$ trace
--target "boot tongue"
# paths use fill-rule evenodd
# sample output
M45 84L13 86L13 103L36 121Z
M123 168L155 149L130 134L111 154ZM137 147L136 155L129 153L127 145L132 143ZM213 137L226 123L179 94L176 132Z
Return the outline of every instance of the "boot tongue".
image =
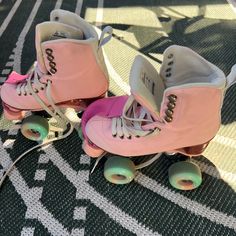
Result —
M162 100L165 88L164 83L160 76L158 74L155 68L145 58L141 56L137 56L132 66L130 76L130 81L129 79L131 89L131 93L134 97L136 101L140 104L152 115L154 119L158 119L159 117Z
M40 71L47 74L47 70L44 61L43 56L43 52L41 46L42 43L48 41L63 39L75 39L80 40L78 39L83 39L83 32L79 29L62 23L56 22L43 22L45 23L38 24L36 27L36 40L35 40L37 56L37 60Z

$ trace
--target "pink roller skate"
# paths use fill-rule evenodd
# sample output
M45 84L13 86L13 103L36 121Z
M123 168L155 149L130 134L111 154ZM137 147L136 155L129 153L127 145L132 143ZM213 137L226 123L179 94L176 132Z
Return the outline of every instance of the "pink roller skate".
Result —
M20 120L24 118L26 112L31 111L38 111L45 110L50 116L54 117L58 120L68 123L69 121L59 107L70 107L74 108L78 111L85 108L91 102L98 98L104 97L108 89L109 84L108 75L104 61L101 47L108 41L111 35L104 38L105 33L111 33L111 28L109 27L102 32L101 38L99 38L94 28L77 15L63 10L55 10L51 12L51 21L42 23L36 26L36 43L37 61L31 71L28 75L20 75L15 72L12 73L1 88L1 97L3 104L5 117L10 120ZM39 116L29 116L23 122L21 130L24 136L32 140L42 140L47 136L49 129L47 119Z
M227 81L223 72L218 68L188 48L174 45L168 48L164 53L163 63L160 72L160 77L155 69L146 59L141 56L137 56L134 62L131 70L130 79L131 95L118 97L105 98L97 101L90 105L82 116L82 125L84 137L83 147L85 152L92 157L102 156L105 151L125 157L136 156L159 153L154 159L141 166L135 166L129 158L115 157L109 158L105 165L104 175L108 181L118 184L124 184L132 181L136 169L146 166L159 157L161 152L174 153L181 153L188 156L197 156L203 153L211 139L213 139L219 129L221 121L221 108ZM178 189L186 190L190 190L199 186L202 180L200 169L193 163L188 161L186 162L179 162L171 166L169 170L169 178L171 185Z

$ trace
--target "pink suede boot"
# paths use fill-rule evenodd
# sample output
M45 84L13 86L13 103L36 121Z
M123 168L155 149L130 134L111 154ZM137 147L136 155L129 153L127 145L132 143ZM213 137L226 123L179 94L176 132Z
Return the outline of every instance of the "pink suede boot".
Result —
M45 110L52 116L58 115L65 119L59 110L60 106L77 108L77 110L84 109L91 101L104 96L108 89L109 85L108 73L104 61L102 51L102 45L108 41L109 36L104 38L105 33L111 30L111 28L104 30L100 39L93 27L77 15L63 10L54 10L51 14L51 21L42 23L36 26L36 43L37 61L32 71L27 75L20 75L15 72L12 73L4 84L1 89L1 97L4 109L4 115L11 120L23 118L26 111L34 111ZM36 140L42 138L32 134L32 139ZM36 128L35 132L42 132Z
M160 77L152 65L143 57L137 56L134 62L131 70L130 79L131 95L128 97L106 98L95 102L85 112L82 119L83 130L85 138L84 145L85 152L91 156L95 157L102 154L104 151L123 156L138 156L163 152L180 153L190 156L200 155L204 150L211 139L216 135L221 123L221 108L226 85L226 78L223 72L218 68L188 48L179 46L171 46L164 53L163 63L160 72ZM108 174L107 180L116 183L130 182L130 178L123 176L122 171L115 174ZM183 189L193 189L200 183L196 183L191 179L184 179L178 188Z

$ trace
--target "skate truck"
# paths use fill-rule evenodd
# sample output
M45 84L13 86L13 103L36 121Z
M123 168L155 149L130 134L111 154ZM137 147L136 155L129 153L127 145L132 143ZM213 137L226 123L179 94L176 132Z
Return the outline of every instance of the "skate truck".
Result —
M125 184L131 182L135 176L135 171L152 163L164 152L169 153L180 153L189 157L187 161L177 162L169 167L169 183L175 188L182 190L191 190L196 188L202 183L201 169L191 161L192 157L201 155L216 134L221 124L221 109L225 92L228 87L234 83L236 76L236 66L233 67L231 73L227 78L221 70L190 49L182 46L173 45L165 50L159 76L155 68L148 60L141 56L136 57L131 69L129 82L131 90L131 96L110 97L98 100L91 104L82 115L83 150L90 156L97 158L96 165L106 152L118 155L107 159L104 169L104 176L109 182L117 184ZM128 157L148 155L159 153L151 159L141 164L137 165Z

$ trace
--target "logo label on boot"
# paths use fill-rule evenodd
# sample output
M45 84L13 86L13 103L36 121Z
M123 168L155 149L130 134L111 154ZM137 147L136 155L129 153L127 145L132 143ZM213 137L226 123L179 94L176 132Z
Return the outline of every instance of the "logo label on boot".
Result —
M61 39L65 38L69 38L69 37L68 33L64 32L57 31L52 35L51 40Z
M155 89L155 84L152 79L149 78L145 72L142 72L141 74L141 78L144 84L150 92L154 95Z

